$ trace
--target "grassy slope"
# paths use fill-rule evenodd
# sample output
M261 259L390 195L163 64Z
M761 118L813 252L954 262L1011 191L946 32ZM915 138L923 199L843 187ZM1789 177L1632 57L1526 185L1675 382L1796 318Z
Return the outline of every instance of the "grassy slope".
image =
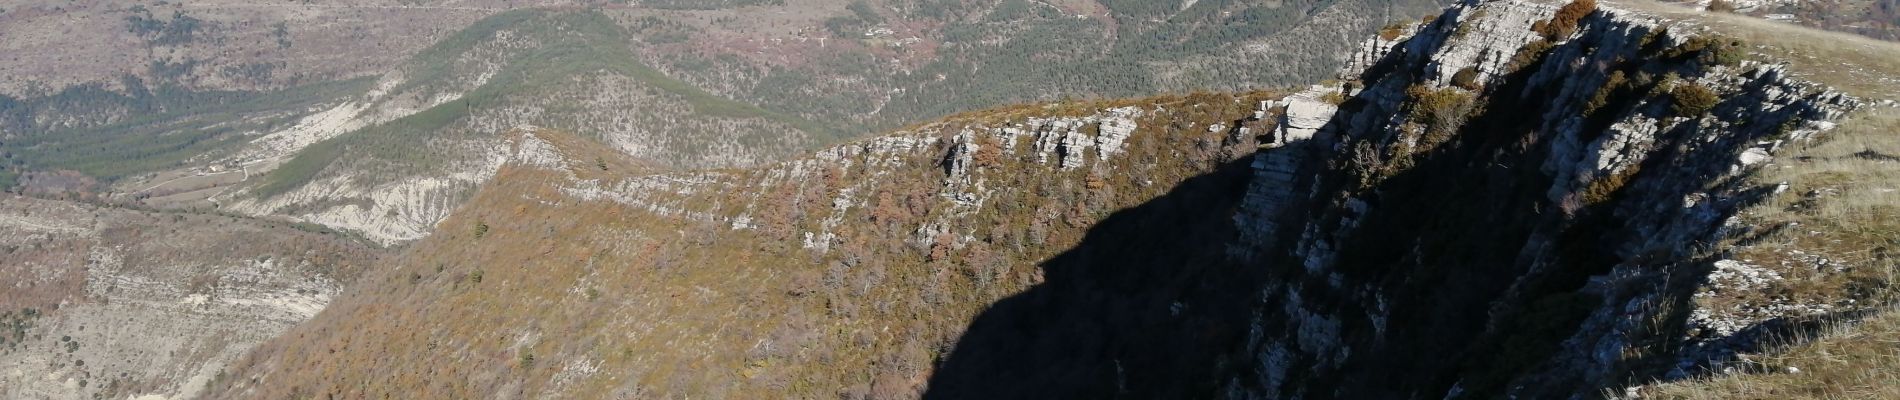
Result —
M1858 112L1840 122L1840 128L1784 153L1778 162L1757 172L1751 179L1764 184L1791 182L1790 190L1742 214L1746 225L1761 227L1788 227L1756 243L1739 248L1735 257L1771 266L1787 258L1790 251L1804 251L1854 266L1845 273L1823 274L1799 266L1778 272L1788 279L1758 293L1757 298L1817 301L1857 298L1893 301L1894 290L1879 282L1893 282L1900 269L1891 253L1900 247L1900 182L1900 135L1900 109L1877 108ZM1900 398L1900 346L1900 316L1883 312L1864 323L1842 325L1820 337L1792 340L1798 344L1755 357L1773 372L1709 377L1645 387L1644 394L1661 398L1700 399L1833 399ZM1617 1L1615 5L1694 22L1753 43L1762 59L1786 62L1795 76L1825 84L1867 100L1900 99L1900 45L1842 33L1826 32L1728 14L1705 14L1675 6L1644 1Z
M1900 111L1888 108L1862 112L1843 122L1843 126L1817 145L1793 151L1792 162L1763 171L1756 179L1793 182L1789 191L1743 215L1749 226L1788 227L1756 244L1738 249L1736 257L1771 266L1788 261L1790 250L1818 255L1853 266L1843 273L1822 273L1797 262L1779 272L1787 279L1741 300L1819 302L1849 298L1893 302L1897 292L1882 282L1900 282L1900 259L1892 254L1900 245L1900 174L1900 126ZM1790 338L1793 345L1756 358L1770 372L1709 377L1646 388L1653 397L1675 399L1853 399L1900 398L1900 335L1900 314L1885 312L1863 323L1842 325L1817 338Z
M1813 341L1789 347L1778 353L1763 355L1755 359L1771 372L1755 374L1730 375L1662 385L1647 389L1646 395L1653 398L1695 400L1760 399L1900 399L1900 315L1888 313L1852 326L1842 326Z
M936 195L944 179L943 146L902 153L874 166L861 156L847 166L787 180L763 170L681 176L714 178L697 192L668 198L664 203L721 215L752 214L757 229L729 230L730 223L705 223L611 202L569 198L555 188L571 181L557 172L512 166L393 266L372 274L312 323L301 326L251 355L232 372L241 380L213 383L222 397L378 396L464 398L501 393L590 399L642 393L729 397L833 397L842 394L913 394L949 345L985 306L1044 279L1038 264L1079 243L1088 227L1112 212L1151 200L1251 149L1249 142L1222 144L1224 133L1207 133L1206 123L1244 118L1262 94L1146 99L1122 104L1157 104L1172 112L1145 120L1109 174L1058 170L1036 161L1029 142L979 162L996 194L984 209L954 220L953 232L975 232L979 240L963 248L905 243L920 224L951 212L947 200ZM570 135L543 134L566 152L576 179L625 180L626 161ZM967 123L991 124L1036 115L1075 115L1115 104L1095 103L1058 107L1024 106L956 116L952 122L919 128L926 135L952 135ZM801 232L813 230L827 217L842 218L842 244L823 254L800 248ZM833 216L831 199L850 185L869 182L870 202ZM1182 272L1165 279L1190 279L1198 274ZM1115 315L1157 315L1120 309ZM609 161L601 169L589 158Z

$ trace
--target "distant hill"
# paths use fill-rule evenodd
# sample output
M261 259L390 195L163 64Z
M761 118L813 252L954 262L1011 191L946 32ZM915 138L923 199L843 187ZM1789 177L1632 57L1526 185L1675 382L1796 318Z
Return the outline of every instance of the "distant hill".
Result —
M496 169L499 132L530 125L565 130L612 146L654 168L744 167L766 163L877 131L964 111L1021 102L1286 86L1315 80L1347 60L1339 49L1392 22L1415 20L1440 6L1432 1L1355 0L1336 2L1192 1L1180 3L1004 0L1000 1L580 2L514 9L503 2L175 3L24 4L0 15L0 26L27 34L0 39L25 48L56 48L68 57L0 60L0 69L28 79L0 89L0 151L8 155L0 185L24 192L89 196L162 208L217 209L319 223L391 243L416 239ZM52 31L76 29L91 31L87 41L60 43Z

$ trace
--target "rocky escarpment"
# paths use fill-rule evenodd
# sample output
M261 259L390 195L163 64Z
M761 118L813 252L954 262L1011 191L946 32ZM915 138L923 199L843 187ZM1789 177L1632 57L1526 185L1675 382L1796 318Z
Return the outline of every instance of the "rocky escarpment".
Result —
M1747 174L1782 148L1826 129L1859 101L1788 77L1780 66L1746 60L1749 46L1694 27L1581 1L1563 5L1529 1L1461 3L1402 38L1370 40L1345 84L1315 88L1287 99L1285 120L1254 159L1255 178L1237 217L1242 239L1230 252L1268 273L1247 348L1252 366L1229 384L1229 396L1251 398L1557 398L1587 396L1628 383L1698 371L1753 338L1733 327L1836 309L1792 307L1787 311L1714 322L1690 298L1710 273L1736 275L1723 250L1745 228L1732 220L1737 211L1777 192L1747 179Z

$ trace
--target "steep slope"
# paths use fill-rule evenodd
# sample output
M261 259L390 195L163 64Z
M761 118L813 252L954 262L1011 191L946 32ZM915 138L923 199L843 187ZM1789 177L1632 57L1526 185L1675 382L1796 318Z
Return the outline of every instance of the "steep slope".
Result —
M219 216L155 213L11 196L0 198L0 277L0 327L0 398L66 398L191 397L220 375L224 365L253 346L314 315L351 279L376 262L380 252L361 242L277 224Z
M679 132L624 142L596 133L649 123L684 129L726 129L731 120L762 121L754 132L787 147L734 147L790 155L812 138L767 134L797 126L810 109L744 106L745 73L719 84L660 62L651 70L627 67L650 52L619 50L622 34L651 35L593 9L504 13L366 87L374 94L312 108L329 110L238 154L246 163L286 161L234 207L366 230L386 242L423 238L343 292L327 309L213 374L242 346L213 347L165 376L210 376L209 397L725 397L1538 398L1592 397L1633 384L1757 366L1737 355L1884 310L1895 274L1891 143L1897 68L1892 45L1644 3L1514 1L1464 2L1416 26L1396 25L1364 43L1341 78L1283 99L1255 93L1026 105L966 114L818 152L812 157L749 167L680 172L667 167L722 165L719 158L646 145ZM1193 20L1233 4L1202 0L1173 9L1109 3L1110 15ZM52 355L21 362L25 370L86 377L58 352L94 348L41 337L26 342ZM870 43L903 25L866 23L898 9L853 7ZM69 293L92 277L52 272L33 287ZM271 289L313 299L296 274L273 269ZM79 235L61 219L15 224L32 235ZM243 292L192 303L243 308L271 304ZM289 312L240 337L247 344L308 314ZM111 393L190 393L177 379L149 379L153 388ZM637 104L667 110L642 119L598 111ZM181 289L109 303L180 303ZM1011 17L1056 20L1075 10L1052 6ZM1173 30L1129 22L1157 38L1196 37ZM604 85L644 94L637 101L588 90ZM1101 61L1060 52L1050 65ZM239 231L265 238L312 239L307 235ZM613 107L566 106L576 96ZM81 390L35 384L32 394ZM1008 9L977 7L972 19ZM1058 67L1027 76L1067 76Z
M1822 144L1796 149L1787 158L1798 162L1764 171L1768 182L1790 181L1789 193L1743 213L1744 222L1778 228L1736 251L1736 260L1718 283L1718 290L1740 292L1699 301L1714 315L1785 313L1789 303L1852 309L1857 297L1892 304L1895 295L1891 284L1900 270L1892 249L1900 240L1900 199L1895 199L1900 180L1900 163L1891 157L1900 153L1900 109L1870 110L1847 121ZM1894 364L1900 351L1900 315L1890 310L1857 322L1858 315L1820 321L1829 324L1790 338L1776 338L1722 368L1744 373L1724 374L1646 386L1633 392L1646 398L1697 399L1769 398L1814 399L1837 398L1893 398L1900 395L1900 367Z
M582 138L540 129L513 135L499 177L387 270L372 274L320 316L252 352L214 392L217 397L344 396L987 398L991 397L1480 398L1585 398L1652 380L1688 378L1741 365L1738 355L1884 309L1895 269L1882 247L1895 243L1882 131L1891 125L1890 44L1843 40L1835 46L1799 46L1826 33L1689 14L1643 2L1613 6L1516 0L1460 3L1438 17L1367 40L1339 80L1277 100L1255 93L1019 107L963 115L762 168L654 174Z
M1266 127L1255 111L1264 95L1213 95L1013 108L960 116L760 169L652 175L628 174L629 162L584 140L552 131L528 131L513 139L513 157L494 182L387 269L372 272L314 321L255 351L214 392L217 397L387 396L410 397L656 397L915 397L969 319L994 301L1039 283L1067 288L1018 299L1027 307L1089 304L1098 299L1121 299L1045 322L1084 332L1130 332L1114 340L1075 343L1088 370L1024 372L1113 376L1097 347L1142 351L1152 358L1125 367L1146 376L1171 376L1135 386L1145 393L1178 395L1211 390L1219 365L1197 362L1234 349L1245 330L1245 281L1212 281L1173 267L1174 251L1219 257L1229 235L1214 227L1229 220L1230 209L1207 204L1238 200L1246 169L1233 161L1253 148L1252 136ZM1051 393L1100 394L1108 388L1091 379L1043 389ZM1163 348L1196 355L1166 362ZM1231 290L1192 290L1226 284Z
M1805 144L1862 103L1851 96L1788 78L1787 67L1750 60L1789 41L1759 47L1694 25L1579 1L1561 5L1526 1L1462 3L1400 42L1371 41L1366 69L1349 72L1346 93L1324 88L1295 97L1288 114L1303 121L1275 140L1283 146L1256 157L1257 174L1242 212L1244 257L1269 272L1249 346L1255 369L1232 382L1232 396L1268 398L1584 398L1628 384L1698 373L1804 324L1789 321L1825 320L1880 307L1872 292L1844 291L1827 297L1790 293L1806 287L1887 285L1891 264L1829 251L1832 246L1803 247L1832 268L1818 268L1793 245L1755 252L1749 245L1788 227L1735 218L1741 210L1788 194L1752 177L1783 148ZM1762 267L1733 257L1770 253L1791 262L1766 269L1802 270L1803 282L1775 282ZM1754 297L1761 284L1790 295ZM1831 229L1854 230L1864 225L1845 220ZM1851 220L1880 225L1877 213ZM1885 62L1837 67L1892 68Z

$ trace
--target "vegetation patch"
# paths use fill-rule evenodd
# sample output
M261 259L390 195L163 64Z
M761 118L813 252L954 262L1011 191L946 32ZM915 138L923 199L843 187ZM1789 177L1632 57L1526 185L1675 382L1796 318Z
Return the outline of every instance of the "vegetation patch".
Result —
M366 89L369 78L311 85L271 92L195 92L169 85L147 89L141 82L126 94L96 88L74 87L49 97L13 102L0 95L0 117L57 118L73 113L101 113L103 109L125 112L127 116L105 124L70 127L42 126L13 126L19 132L41 132L0 141L0 151L9 154L12 167L24 170L75 170L106 182L184 165L188 159L227 149L246 140L242 133L267 130L294 124L296 115L281 110L305 109Z
M1543 39L1539 39L1527 44L1516 52L1506 66L1506 71L1520 71L1534 64L1539 61L1551 50L1557 45L1554 42Z
M1707 34L1694 37L1662 53L1663 58L1678 59L1692 57L1704 65L1736 66L1747 56L1749 47L1745 41L1731 37L1713 34Z
M1389 41L1394 40L1406 34L1413 24L1409 21L1396 21L1387 24L1379 30L1378 35L1381 39Z
M1410 86L1406 92L1411 101L1410 119L1423 125L1424 129L1417 148L1425 150L1433 149L1451 140L1463 125L1468 117L1478 111L1476 95L1463 89L1452 87L1434 89L1422 84Z
M1548 41L1560 41L1574 34L1581 20L1597 10L1596 0L1574 0L1562 6L1547 22L1540 25L1534 25L1534 29Z
M1614 198L1615 194L1628 185L1631 179L1641 170L1640 165L1632 165L1621 170L1593 179L1578 195L1583 206L1591 206L1605 204Z
M1461 69L1453 75L1451 82L1453 86L1470 91L1476 92L1483 89L1483 83L1478 80L1479 74L1475 66Z
M1671 110L1678 116L1685 117L1692 117L1701 115L1713 109L1720 101L1719 96L1712 90L1702 85L1690 82L1678 82L1669 91L1672 104Z

